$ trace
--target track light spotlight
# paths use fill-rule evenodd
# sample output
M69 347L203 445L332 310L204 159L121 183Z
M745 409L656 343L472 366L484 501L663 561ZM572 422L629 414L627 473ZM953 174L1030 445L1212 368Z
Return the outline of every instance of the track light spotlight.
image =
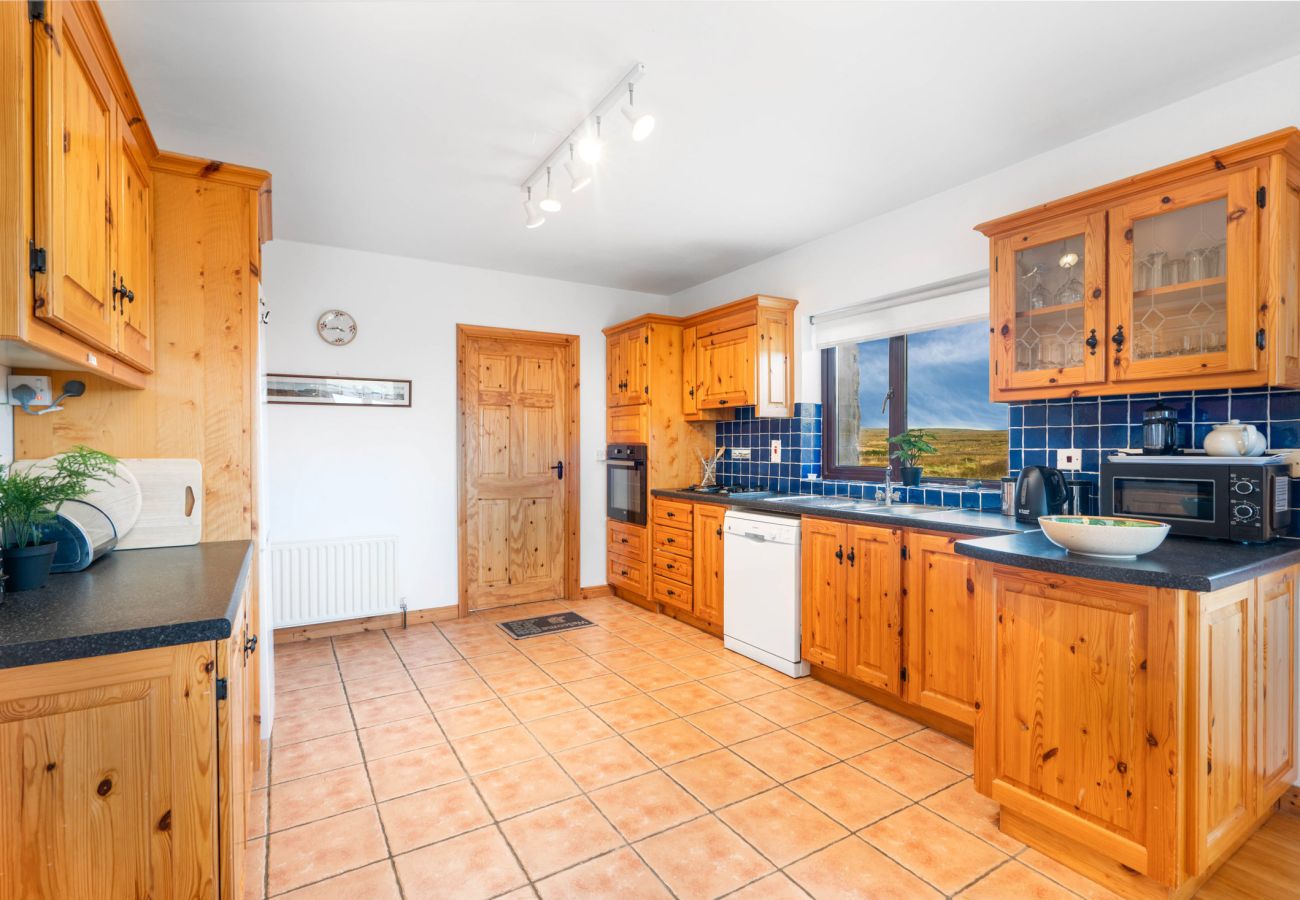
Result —
M562 206L561 202L552 195L551 172L551 168L549 165L546 169L547 176L546 179L546 192L545 196L538 204L541 210L548 213L560 212Z
M578 142L578 154L581 160L589 165L594 165L600 161L603 149L603 144L601 138L601 116L595 116L595 134L589 134Z
M633 140L638 142L646 138L653 130L655 126L655 118L651 113L643 109L639 111L634 108L634 84L628 83L628 101L622 108L622 113L631 125L631 131Z
M524 209L526 217L525 227L529 229L534 229L544 224L546 220L544 215L536 208L532 201L531 190L531 185L526 189L527 197L524 203Z
M564 164L571 180L571 192L576 193L589 185L593 181L590 167L576 160L574 145L569 143L569 160Z

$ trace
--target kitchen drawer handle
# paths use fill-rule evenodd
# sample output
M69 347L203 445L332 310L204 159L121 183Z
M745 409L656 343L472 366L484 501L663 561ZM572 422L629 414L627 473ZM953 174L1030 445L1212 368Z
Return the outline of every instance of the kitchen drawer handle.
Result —
M675 513L673 511L669 510L670 511L666 511L666 517L671 518L675 517Z
M623 538L620 538L620 542L623 544L627 544L629 540L625 537L621 537Z
M675 539L671 537L667 537L666 539L666 543L671 544L675 543Z
M670 563L666 563L668 564L665 564L666 569L670 570L674 570L675 566Z
M627 570L621 570L621 572L620 573L622 577L629 577L629 574Z
M667 589L666 592L667 596L676 596L676 592L675 591L671 589Z

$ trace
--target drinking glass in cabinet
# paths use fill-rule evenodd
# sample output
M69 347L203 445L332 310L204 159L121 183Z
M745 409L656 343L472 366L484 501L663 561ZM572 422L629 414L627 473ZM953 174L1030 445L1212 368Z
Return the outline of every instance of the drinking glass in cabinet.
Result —
M1016 251L1015 364L1018 371L1035 371L1080 365L1082 358L1084 287L1082 279L1084 268L1084 237L1080 234L1061 240Z

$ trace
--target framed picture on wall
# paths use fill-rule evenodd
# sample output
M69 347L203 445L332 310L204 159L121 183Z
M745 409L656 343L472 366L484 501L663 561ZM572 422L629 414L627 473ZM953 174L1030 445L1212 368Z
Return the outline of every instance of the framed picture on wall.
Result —
M309 405L411 407L411 380L359 378L336 376L316 376L268 373L266 377L266 403Z

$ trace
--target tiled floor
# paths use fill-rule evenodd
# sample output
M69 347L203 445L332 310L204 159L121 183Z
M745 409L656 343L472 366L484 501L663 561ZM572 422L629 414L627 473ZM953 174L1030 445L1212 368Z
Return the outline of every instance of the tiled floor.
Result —
M971 749L923 726L809 679L792 680L723 649L720 640L622 602L604 599L572 604L598 626L515 643L488 618L277 646L277 718L271 756L255 798L249 870L250 896L367 898L617 897L621 900L660 897L1102 897L1114 896L997 831L994 804L973 791ZM549 612L556 603L513 609L502 619Z

